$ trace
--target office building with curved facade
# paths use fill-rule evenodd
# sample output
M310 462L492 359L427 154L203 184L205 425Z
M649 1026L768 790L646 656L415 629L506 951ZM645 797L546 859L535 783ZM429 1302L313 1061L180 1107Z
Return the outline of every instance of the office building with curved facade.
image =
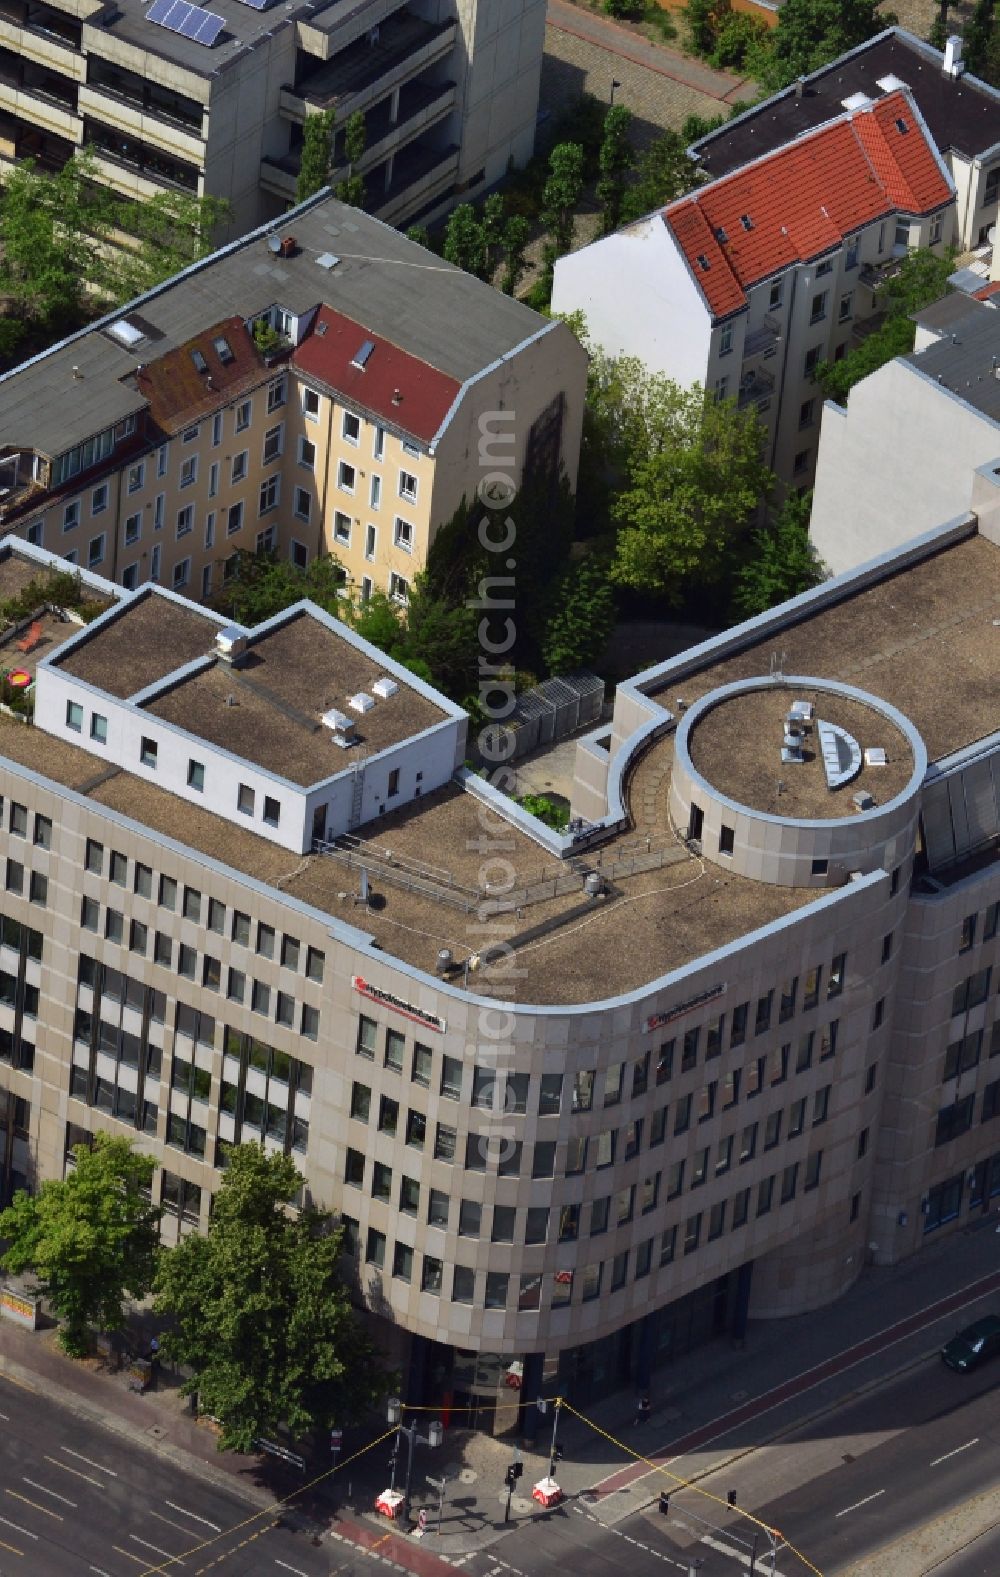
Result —
M997 470L979 473L972 514L620 685L611 723L579 743L571 830L555 834L464 767L467 718L447 700L308 604L245 630L154 586L131 593L85 575L86 594L106 607L83 626L46 611L4 641L34 679L34 727L0 714L4 879L0 933L2 1190L63 1173L71 1145L105 1127L155 1154L167 1234L203 1229L230 1143L255 1139L293 1154L312 1196L344 1219L348 1269L386 1347L406 1369L406 1395L496 1431L532 1426L534 1398L553 1387L581 1402L624 1384L655 1385L655 1370L699 1341L834 1300L869 1262L892 1264L1000 1199L1000 518ZM0 562L0 596L38 575L51 556L8 538Z

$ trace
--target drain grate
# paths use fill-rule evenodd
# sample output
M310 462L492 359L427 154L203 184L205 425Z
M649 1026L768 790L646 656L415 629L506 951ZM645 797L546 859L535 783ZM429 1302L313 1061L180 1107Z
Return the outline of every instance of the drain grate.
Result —
M166 1431L163 1426L155 1425L148 1428L146 1432L154 1438L158 1440L164 1437Z

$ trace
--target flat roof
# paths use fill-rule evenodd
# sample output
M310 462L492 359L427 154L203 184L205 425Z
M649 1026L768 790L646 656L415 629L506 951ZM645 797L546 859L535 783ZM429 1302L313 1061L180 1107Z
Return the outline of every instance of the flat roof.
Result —
M1000 629L993 623L1000 615L1000 549L976 533L833 604L803 615L785 628L764 632L733 656L697 668L681 680L646 691L671 708L679 692L689 703L728 682L768 674L773 657L786 674L843 680L895 706L915 725L933 761L996 731L1000 720L997 698L997 676L1000 671Z
M64 672L120 699L132 696L194 659L211 654L220 622L196 606L150 592L124 606L120 613L89 633L73 649L57 659L56 665Z
M876 101L884 95L878 80L897 76L911 91L939 151L955 150L968 159L1000 143L1000 92L968 74L953 79L943 74L941 53L902 29L892 28L805 78L800 92L794 85L748 110L692 145L700 165L715 179L813 129L842 111L844 99L861 92Z
M963 298L966 305L965 313L955 315L948 323L948 331L919 351L910 352L903 360L992 421L1000 421L1000 379L996 376L1000 362L1000 311L969 298Z
M351 710L349 697L370 690L388 670L312 615L304 612L253 640L240 667L218 660L145 703L143 709L216 746L304 787L345 770L362 756L386 749L444 720L445 712L396 674L397 693L374 701L374 707L363 715ZM333 708L355 721L358 744L346 750L334 744L330 730L321 723L322 715Z
M284 5L275 0L263 11L237 0L201 0L202 8L222 18L224 26L210 46L147 19L148 0L117 0L105 17L90 18L111 37L133 45L154 57L160 57L204 78L210 78L229 68L247 49L252 49L270 34L301 19L306 20L329 4L329 0L307 0L298 6Z
M821 820L857 815L851 796L864 790L882 805L904 790L914 770L913 754L905 735L883 714L848 697L802 685L739 693L721 702L696 721L690 733L689 750L693 766L704 779L726 797L770 815ZM828 785L818 730L819 719L846 731L863 752L870 746L885 750L885 766L869 766L862 755L861 769L850 781L832 790ZM801 763L782 763L781 754L786 713L796 699L812 703L815 715L804 731Z

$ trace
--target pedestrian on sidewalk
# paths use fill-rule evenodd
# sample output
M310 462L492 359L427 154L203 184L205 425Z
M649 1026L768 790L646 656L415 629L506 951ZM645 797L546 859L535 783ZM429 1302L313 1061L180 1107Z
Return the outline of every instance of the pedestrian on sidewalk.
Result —
M633 1421L633 1428L648 1421L650 1417L651 1409L650 1400L648 1396L642 1396L637 1401L635 1417Z

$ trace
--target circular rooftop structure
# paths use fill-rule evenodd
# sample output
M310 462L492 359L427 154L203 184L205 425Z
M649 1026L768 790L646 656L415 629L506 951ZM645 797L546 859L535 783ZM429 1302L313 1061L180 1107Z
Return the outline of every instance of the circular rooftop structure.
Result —
M705 782L732 802L784 819L831 820L859 814L854 795L869 794L875 805L884 805L902 793L914 772L914 751L907 736L883 710L863 700L835 691L802 685L769 685L765 688L741 689L701 709L689 728L687 744L692 767Z
M737 874L777 885L823 887L838 885L852 876L897 865L914 840L920 786L927 769L927 753L917 729L891 705L848 684L805 676L761 676L724 685L701 698L682 718L677 729L670 793L671 820L705 858Z

